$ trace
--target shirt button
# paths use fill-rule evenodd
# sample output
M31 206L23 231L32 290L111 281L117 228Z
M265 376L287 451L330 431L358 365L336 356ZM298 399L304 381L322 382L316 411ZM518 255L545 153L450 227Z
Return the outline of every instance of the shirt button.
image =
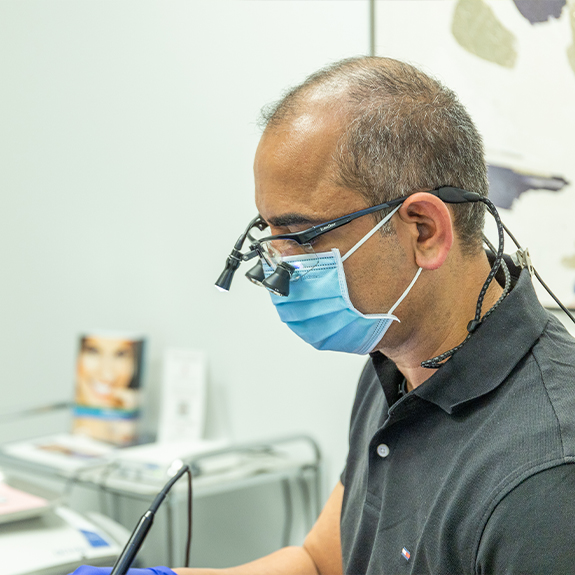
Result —
M379 444L377 448L377 453L381 458L385 458L389 455L390 451L389 447L385 444Z

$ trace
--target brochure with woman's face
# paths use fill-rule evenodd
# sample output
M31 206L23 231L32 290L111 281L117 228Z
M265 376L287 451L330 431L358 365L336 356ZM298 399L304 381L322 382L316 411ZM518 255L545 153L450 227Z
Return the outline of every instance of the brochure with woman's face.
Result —
M97 439L120 445L135 443L140 403L142 360L144 339L140 337L127 337L120 334L84 334L80 339L76 368L75 402L73 431Z

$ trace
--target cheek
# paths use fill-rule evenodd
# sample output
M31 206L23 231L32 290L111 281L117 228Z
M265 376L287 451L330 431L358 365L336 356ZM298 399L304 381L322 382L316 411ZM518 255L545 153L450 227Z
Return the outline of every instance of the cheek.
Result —
M116 385L124 387L128 386L134 374L135 369L134 362L133 358L119 358L115 363L115 376L116 374L115 383Z
M374 269L373 263L370 265L358 257L353 262L351 257L349 262L344 262L344 267L349 296L355 308L362 313L375 313L380 310L374 309L378 296L379 291L378 286L380 282ZM353 258L359 254L353 254Z
M100 360L96 357L88 355L82 355L78 363L78 367L77 372L80 377L88 377L93 376L98 371L100 364Z
M350 299L358 311L365 313L386 313L391 307L407 285L400 290L405 269L405 258L399 249L386 238L379 239L373 243L368 242L350 257L344 264Z

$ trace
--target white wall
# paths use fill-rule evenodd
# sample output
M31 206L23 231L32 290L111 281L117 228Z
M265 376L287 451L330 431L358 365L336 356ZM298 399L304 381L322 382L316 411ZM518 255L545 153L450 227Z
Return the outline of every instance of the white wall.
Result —
M238 274L231 294L222 295L212 287L234 242L255 212L251 163L260 133L254 124L261 106L279 97L284 89L328 62L368 50L368 0L276 1L225 0L161 1L23 0L0 2L0 260L2 264L0 328L0 411L71 398L77 334L84 329L99 328L139 331L149 335L148 363L149 419L154 422L161 353L167 345L205 349L209 358L212 420L209 431L238 441L302 431L317 437L325 453L329 486L334 485L345 459L349 413L362 358L313 351L280 323L268 297ZM54 432L68 425L63 414L33 418L16 423L0 422L0 441Z

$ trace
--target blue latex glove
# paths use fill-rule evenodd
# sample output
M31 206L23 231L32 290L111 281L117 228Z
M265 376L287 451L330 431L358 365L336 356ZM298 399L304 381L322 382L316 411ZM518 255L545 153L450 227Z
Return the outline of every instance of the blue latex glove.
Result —
M126 575L176 575L173 571L167 567L159 566L159 567L140 569L129 569ZM110 575L113 567L94 567L85 565L80 567L70 574L68 575Z

